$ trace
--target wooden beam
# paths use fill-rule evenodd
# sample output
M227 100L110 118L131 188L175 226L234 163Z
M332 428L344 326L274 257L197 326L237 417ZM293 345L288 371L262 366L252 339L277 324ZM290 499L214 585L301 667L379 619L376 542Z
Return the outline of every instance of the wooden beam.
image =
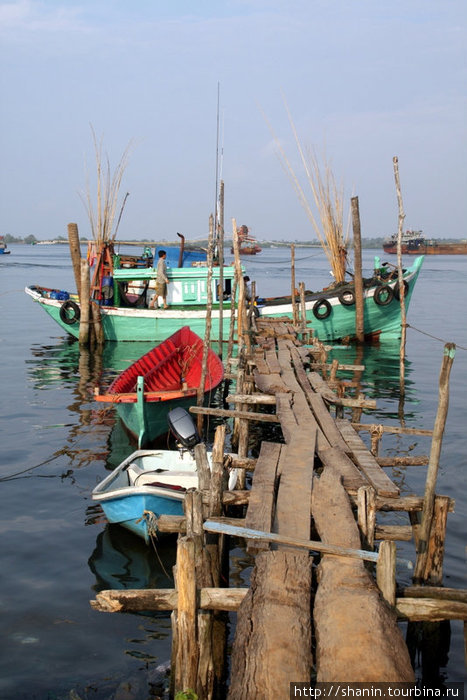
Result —
M351 548L341 547L337 545L327 544L318 541L304 540L292 537L284 536L274 533L268 533L225 524L221 524L211 521L206 521L203 526L206 531L246 538L272 542L306 550L320 552L328 555L346 557L375 562L378 560L378 553Z
M125 590L104 590L96 594L96 599L90 601L91 607L100 612L136 612L145 610L152 611L159 611L176 610L178 606L178 596L175 589L127 589ZM247 593L248 588L213 588L202 588L199 592L199 608L205 610L236 611Z
M191 406L189 409L190 413L199 414L212 415L227 418L241 418L260 422L279 423L279 418L274 414L269 414L245 411L232 410L212 408L200 406Z
M458 601L446 600L435 598L414 598L405 597L396 599L396 608L399 619L413 621L426 621L437 622L445 620L460 620L467 621L467 603Z

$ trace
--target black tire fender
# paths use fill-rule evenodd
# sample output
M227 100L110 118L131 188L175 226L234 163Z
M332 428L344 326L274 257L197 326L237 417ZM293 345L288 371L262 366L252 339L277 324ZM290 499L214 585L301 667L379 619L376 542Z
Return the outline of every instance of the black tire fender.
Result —
M338 294L338 299L341 304L346 306L350 306L355 304L355 290L351 287L343 287Z
M393 289L394 297L398 300L400 300L399 286L399 282L396 282ZM409 284L407 280L403 280L404 290L404 295L406 296L409 289Z
M376 287L373 298L376 304L382 306L388 305L392 300L394 296L394 292L392 288L388 285L383 284Z
M67 325L72 325L80 320L80 310L79 305L75 302L71 300L66 300L61 306L59 311L60 319Z
M315 317L319 320L323 320L329 317L331 313L332 309L330 302L324 297L322 297L316 301L313 307L313 313Z

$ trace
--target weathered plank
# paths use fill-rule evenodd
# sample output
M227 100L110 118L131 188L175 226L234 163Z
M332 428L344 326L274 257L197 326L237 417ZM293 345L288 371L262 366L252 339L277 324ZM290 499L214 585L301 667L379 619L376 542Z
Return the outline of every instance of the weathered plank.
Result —
M237 624L231 658L231 681L227 699L232 700L251 700L255 698L288 698L290 693L290 679L309 683L312 663L310 614L311 602L311 558L305 554L282 551L261 552L256 558L249 591L237 611Z
M310 533L311 496L316 438L316 433L309 430L305 433L299 433L292 443L285 445L282 449L280 457L280 481L276 504L276 508L273 531L281 535L292 536L304 539L309 539Z
M321 395L311 389L307 374L303 366L301 358L296 348L290 348L290 355L294 368L297 381L306 398L307 401L311 408L319 427L329 444L334 447L338 447L347 454L350 450L343 439L334 421L327 408ZM318 449L327 449L320 435L318 438Z
M316 634L316 661L318 682L338 682L345 678L347 682L393 681L414 682L414 675L408 651L397 623L395 612L383 601L375 584L361 560L324 556L320 564L319 584L316 594L313 611ZM315 479L312 498L312 513L317 530L324 543L333 543L345 547L359 547L360 537L350 503L337 473L330 467L325 467L319 479Z
M370 483L375 489L378 495L394 498L398 497L400 493L400 489L391 480L379 465L376 459L371 453L352 426L349 421L342 419L337 419L336 422L338 428L350 448L355 461Z
M329 443L332 447L336 447L346 454L350 453L350 449L337 427L335 421L329 412L322 397L317 393L309 391L310 392L306 392L306 398L320 427Z
M353 490L357 490L362 486L370 484L363 473L359 470L348 456L338 448L330 447L325 450L318 450L318 455L324 466L332 466L341 477L344 488Z
M276 351L271 349L265 351L265 359L270 372L280 374L281 368L278 361Z
M286 393L290 391L290 390L282 379L280 374L272 372L266 375L262 374L255 369L252 374L257 390L263 393L269 394Z
M362 397L353 398L339 397L332 391L326 381L316 372L311 372L307 374L308 380L313 390L320 393L327 402L340 406L349 407L356 407L373 409L376 408L376 401Z
M245 520L245 527L269 532L273 523L277 467L281 451L281 445L264 441L261 446L261 450L256 464L254 477ZM248 541L247 546L248 551L252 553L269 548L268 544Z
M276 396L276 415L280 422L283 434L286 442L291 442L293 436L296 432L298 427L298 422L291 408L291 395L286 393L278 393Z

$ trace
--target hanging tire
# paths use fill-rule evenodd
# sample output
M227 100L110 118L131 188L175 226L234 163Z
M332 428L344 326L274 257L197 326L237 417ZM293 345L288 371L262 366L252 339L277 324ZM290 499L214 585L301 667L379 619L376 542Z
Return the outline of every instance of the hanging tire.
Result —
M394 297L398 300L400 300L399 285L397 281L393 289ZM406 296L409 289L409 285L407 281L403 279L404 289L404 296Z
M325 297L318 299L315 303L313 307L313 313L315 317L319 320L323 320L329 317L331 313L332 308L330 303Z
M346 306L350 306L355 304L355 290L350 287L344 287L339 291L338 295L338 299L341 304Z
M373 299L377 305L384 306L389 304L392 300L394 296L393 289L388 285L379 285L375 290Z
M71 300L67 300L61 305L59 313L61 321L67 325L72 325L80 320L80 309L77 303Z

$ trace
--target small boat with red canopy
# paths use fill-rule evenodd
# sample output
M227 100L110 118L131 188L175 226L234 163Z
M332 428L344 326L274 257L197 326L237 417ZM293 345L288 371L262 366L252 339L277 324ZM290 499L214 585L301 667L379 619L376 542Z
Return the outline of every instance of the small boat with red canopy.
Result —
M118 414L127 429L137 440L139 449L147 445L168 431L167 416L168 412L178 406L186 409L196 403L198 390L202 376L202 366L204 341L188 327L184 326L160 344L144 355L122 372L103 393L96 390L95 397L97 401L115 403ZM208 349L204 391L206 402L222 381L224 374L222 361L213 350Z

